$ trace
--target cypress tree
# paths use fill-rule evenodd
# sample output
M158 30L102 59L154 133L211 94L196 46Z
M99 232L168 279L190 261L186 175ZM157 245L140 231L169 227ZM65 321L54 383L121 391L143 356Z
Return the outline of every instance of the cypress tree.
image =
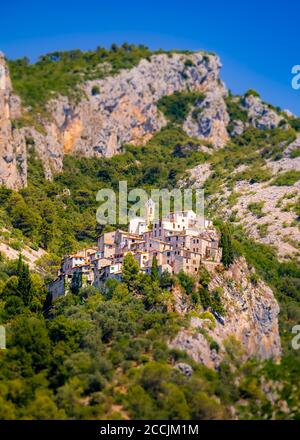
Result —
M20 297L23 301L24 305L28 306L30 304L31 300L32 288L31 290L32 285L31 280L29 269L29 266L23 262L21 254L19 257L17 270L18 278L18 283L17 290Z
M152 281L159 281L159 274L158 267L157 258L154 254L152 261L151 272L151 277Z
M227 269L234 260L233 246L232 245L230 233L228 227L224 226L223 226L221 230L221 237L222 257L222 262Z

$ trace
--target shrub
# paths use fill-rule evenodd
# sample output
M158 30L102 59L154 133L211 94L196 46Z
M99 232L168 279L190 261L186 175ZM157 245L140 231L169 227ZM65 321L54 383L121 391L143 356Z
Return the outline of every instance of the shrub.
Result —
M219 352L219 348L220 348L218 343L214 340L210 343L210 349L212 350L216 350L216 352Z
M258 183L262 182L267 181L272 177L270 170L262 168L256 164L248 168L244 171L235 175L234 180L248 180L250 184Z
M263 238L267 236L268 230L268 226L270 225L266 224L261 224L257 226L257 229L260 237Z
M289 122L290 125L294 130L299 131L300 131L300 118L289 118L288 122Z
M253 89L249 89L245 94L244 96L246 97L251 96L260 97L260 95L257 91Z
M230 96L226 98L226 101L227 109L230 119L230 121L239 120L244 121L242 122L247 122L248 118L248 115L246 111L242 109L240 105L239 106L239 101L237 102Z
M194 64L192 60L190 59L186 59L184 63L184 65L186 68L194 66Z
M181 286L182 287L183 287L187 294L191 295L194 290L195 284L193 277L186 273L182 271L178 273L178 279Z
M199 108L195 108L192 112L192 118L195 122L196 121L198 120L198 116L203 112L203 108L201 107L197 107Z
M293 185L298 181L300 180L300 171L292 170L286 172L281 174L276 178L272 181L272 184L278 186L289 186Z
M210 294L207 288L205 288L201 287L199 290L199 296L200 302L202 306L204 309L208 309L210 307L211 303L211 299Z
M210 274L204 266L200 266L199 271L199 282L203 287L207 288L210 282L211 278Z
M261 202L253 202L249 203L247 207L249 211L253 214L258 218L260 218L264 216L265 215L262 211L263 208L265 203L264 201L259 201Z
M181 92L175 92L174 94L167 96L162 97L157 104L158 109L163 112L166 117L170 122L180 124L185 120L189 112L191 106L198 104L204 100L204 95L201 93L197 93L189 92L191 93Z
M300 148L296 148L298 149L293 149L290 154L291 159L292 158L295 158L300 157Z
M217 287L211 294L211 307L213 310L221 315L223 315L225 314L225 310L223 305L222 302L221 295L222 297L223 290L221 287Z
M92 95L95 96L99 94L100 94L100 90L99 86L96 86L96 85L92 87L91 92Z
M255 272L251 274L250 279L250 280L253 285L257 285L259 280L259 277L256 272Z

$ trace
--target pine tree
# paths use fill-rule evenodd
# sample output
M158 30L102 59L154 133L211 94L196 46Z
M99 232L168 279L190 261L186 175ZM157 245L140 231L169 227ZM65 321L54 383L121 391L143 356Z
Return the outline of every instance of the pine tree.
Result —
M123 282L127 285L129 291L134 291L136 286L138 273L140 268L138 263L135 259L132 253L127 253L123 260L122 273L122 278Z

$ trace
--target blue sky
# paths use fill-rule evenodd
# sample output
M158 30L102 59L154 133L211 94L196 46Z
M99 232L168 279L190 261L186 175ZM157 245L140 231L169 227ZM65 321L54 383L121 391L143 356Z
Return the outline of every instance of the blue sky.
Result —
M87 0L81 1L59 0L27 1L15 0L1 3L0 48L9 59L26 55L34 61L40 54L54 50L75 49L92 49L99 45L108 46L113 42L143 43L154 49L161 47L167 49L175 48L196 50L205 49L217 52L221 57L223 64L222 76L229 88L235 93L241 93L250 88L258 89L264 99L283 108L288 108L300 116L300 90L293 90L291 86L291 69L293 65L300 64L300 37L299 32L300 2L295 0L278 1L274 0L233 0L229 1L223 0L186 0L118 1L103 1Z

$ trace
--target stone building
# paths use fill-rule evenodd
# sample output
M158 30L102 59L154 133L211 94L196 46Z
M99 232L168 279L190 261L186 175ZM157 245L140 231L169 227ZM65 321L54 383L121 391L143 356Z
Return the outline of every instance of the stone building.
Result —
M71 285L74 280L80 278L83 285L93 285L99 288L109 278L122 279L122 262L127 253L131 252L138 263L142 272L150 273L153 259L157 260L158 268L161 273L166 270L174 275L182 271L196 275L201 265L215 265L220 263L222 256L222 250L219 245L219 236L210 221L201 216L196 215L193 211L185 211L171 212L164 218L155 220L155 204L151 199L146 203L145 210L146 216L133 218L129 223L128 232L119 229L101 234L98 239L96 248L86 249L65 257L60 270L58 279L49 285L49 289L54 299L66 293L66 285Z

